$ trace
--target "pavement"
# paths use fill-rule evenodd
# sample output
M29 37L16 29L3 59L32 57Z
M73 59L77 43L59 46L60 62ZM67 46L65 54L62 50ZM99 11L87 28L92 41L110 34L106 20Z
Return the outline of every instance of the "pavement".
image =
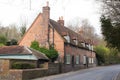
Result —
M120 65L112 65L114 66L109 66L99 67L91 68L82 70L74 71L66 73L55 75L45 77L41 78L33 79L34 80L120 80Z

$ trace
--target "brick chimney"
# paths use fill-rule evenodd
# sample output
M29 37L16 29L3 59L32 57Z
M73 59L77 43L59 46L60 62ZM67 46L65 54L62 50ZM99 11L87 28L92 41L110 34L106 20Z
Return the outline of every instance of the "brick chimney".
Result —
M47 21L50 17L50 11L49 2L47 2L47 5L43 7L42 12L43 10L43 19L44 17Z
M59 20L57 22L62 26L64 26L64 22L63 17L64 16L59 17Z
M44 39L43 44L46 44L44 45L48 47L49 45L49 37L48 39L49 34L48 29L50 16L50 11L49 2L47 2L47 5L42 8L43 13L42 11L43 23L43 28L42 29L44 37L42 38L44 38L43 41Z

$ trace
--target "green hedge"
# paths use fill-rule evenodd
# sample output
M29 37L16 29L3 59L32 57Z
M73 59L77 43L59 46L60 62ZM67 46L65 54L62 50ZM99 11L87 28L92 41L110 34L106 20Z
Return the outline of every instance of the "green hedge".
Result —
M58 53L54 48L50 46L50 48L48 49L44 47L40 47L38 42L36 41L34 41L32 42L30 47L34 49L39 51L40 52L44 53L50 60L51 58L52 63L53 62L58 58Z
M30 69L35 68L35 65L27 63L23 63L17 62L12 64L12 69Z

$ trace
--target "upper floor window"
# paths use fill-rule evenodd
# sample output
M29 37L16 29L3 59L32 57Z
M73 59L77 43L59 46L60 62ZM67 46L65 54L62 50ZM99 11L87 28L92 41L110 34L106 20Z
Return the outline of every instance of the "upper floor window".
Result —
M92 52L94 49L92 44L91 47Z
M83 42L81 43L83 47L85 47L85 43Z
M78 44L78 40L76 39L72 40L74 41L77 46Z
M85 47L89 49L89 44L87 43L86 42Z
M90 43L89 46L89 50L92 50L92 47Z
M70 43L70 39L69 35L67 35L63 37L68 41L66 42Z

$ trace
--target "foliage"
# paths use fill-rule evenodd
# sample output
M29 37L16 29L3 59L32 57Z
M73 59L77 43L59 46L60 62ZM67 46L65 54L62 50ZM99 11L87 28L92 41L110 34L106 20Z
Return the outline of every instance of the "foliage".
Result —
M100 46L96 46L94 49L96 52L96 56L98 63L98 65L102 65L115 64L120 63L120 59L119 52L117 49L113 48L109 48L102 45L98 45Z
M20 33L22 37L25 33L26 31L26 25L24 25L20 28Z
M3 43L0 43L0 47L5 46Z
M120 34L120 31L119 33L120 29L120 25L117 25L112 23L110 18L105 18L107 17L103 16L102 15L101 20L102 33L104 36L106 42L107 40L107 44L110 48L111 47L117 48L120 52L120 36L119 38Z
M7 41L7 38L4 36L0 35L0 43L5 45Z
M96 51L96 57L98 61L98 65L101 65L105 63L105 59L107 54L108 54L109 51L107 50L109 49L103 46L96 46L94 50Z
M30 47L37 50L39 49L39 43L37 41L33 41L32 43L31 41L31 46Z
M15 39L13 39L9 41L5 44L8 46L15 45L17 45L17 40Z
M31 48L35 49L43 53L50 59L51 59L52 63L53 62L58 58L58 52L52 47L51 47L48 49L44 47L39 47L39 43L37 41L33 41L31 44Z
M94 41L95 42L95 46L96 45L100 44L101 41L103 41L103 38L102 40L100 36L96 34L95 29L90 23L87 19L82 20L79 18L74 18L73 20L69 22L68 27L70 29L74 31L82 36L86 39L90 39Z
M12 64L12 69L31 69L36 67L32 64L26 63L17 62Z
M102 9L102 14L107 16L113 21L111 22L120 23L120 0L96 0L101 2L104 4L101 4L103 11Z

